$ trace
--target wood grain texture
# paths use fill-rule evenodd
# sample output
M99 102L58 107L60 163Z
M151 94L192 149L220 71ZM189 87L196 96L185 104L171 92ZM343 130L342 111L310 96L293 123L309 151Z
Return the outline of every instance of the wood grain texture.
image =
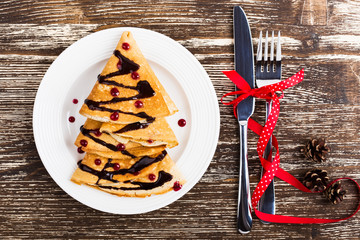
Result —
M302 12L301 17L301 24L306 25L326 25L327 23L327 0L304 0Z
M197 185L181 199L166 207L149 213L131 216L120 216L96 211L77 202L60 189L47 173L37 153L32 132L32 110L37 89L46 70L61 52L77 40L93 32L112 27L131 26L147 28L164 34L176 40L194 54L204 67L211 79L219 99L224 93L233 90L233 86L220 71L233 69L232 6L241 5L247 13L255 42L260 30L282 30L283 79L305 67L305 81L293 88L286 90L285 98L281 100L281 111L276 133L281 149L281 167L300 179L309 168L320 167L328 170L331 179L347 176L360 181L360 56L360 1L327 0L327 25L301 25L301 19L304 0L292 0L196 1L192 0L172 1L151 0L147 1L71 1L49 0L38 1L28 0L4 0L0 4L0 145L0 239L9 239L215 239L360 239L360 214L344 222L322 225L261 224L256 216L251 234L241 236L236 232L237 185L239 145L237 124L231 108L220 104L221 120L220 137L216 152L208 170ZM305 194L276 179L277 213L288 215L338 218L348 216L356 207L359 193L350 182L343 183L348 192L346 199L338 206L331 205L319 194ZM318 136L327 138L332 150L327 162L315 165L304 158L299 151L309 137ZM260 168L256 153L257 136L249 132L249 158L251 190L255 188L260 176ZM258 100L254 116L259 122L263 122L265 111L264 101Z

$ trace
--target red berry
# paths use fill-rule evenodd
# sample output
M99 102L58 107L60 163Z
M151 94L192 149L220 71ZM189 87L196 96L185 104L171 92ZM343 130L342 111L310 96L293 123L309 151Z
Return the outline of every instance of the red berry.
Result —
M181 127L184 127L186 124L186 120L185 119L181 119L178 121L178 125Z
M119 90L116 88L112 88L110 92L113 97L115 97L119 95Z
M77 150L79 154L80 152L80 154L84 153L84 152L81 147L78 147Z
M101 164L101 160L99 159L95 159L94 163L97 165L100 165Z
M70 116L68 120L69 120L69 122L73 123L75 121L75 117L71 116Z
M87 146L88 142L87 141L83 139L84 140L80 140L80 144L85 147Z
M120 58L117 64L117 67L120 71L122 68L122 61Z
M78 103L78 99L73 99L73 103L76 104Z
M125 50L129 50L130 49L130 45L128 43L124 42L122 45L122 48Z
M101 133L99 129L97 129L95 130L94 131L95 136L99 137L100 136L102 135L102 131Z
M137 100L134 104L136 108L142 108L143 106L143 102L139 100Z
M110 119L114 121L117 121L119 117L119 113L118 112L114 112L110 115Z
M120 168L120 164L118 163L114 163L112 166L115 171L119 170Z
M118 151L122 151L125 150L125 145L121 143L119 143L116 147Z
M148 139L147 142L151 144L153 143L153 140L152 139Z
M140 77L139 73L135 72L132 72L131 75L132 79L136 80L140 78Z
M182 187L182 185L178 182L180 181L176 181L176 183L175 181L173 187L174 191L179 191Z
M148 175L148 177L150 181L154 181L156 179L156 175L151 173L151 174Z
M136 176L140 174L140 172L138 171L137 171L132 174Z

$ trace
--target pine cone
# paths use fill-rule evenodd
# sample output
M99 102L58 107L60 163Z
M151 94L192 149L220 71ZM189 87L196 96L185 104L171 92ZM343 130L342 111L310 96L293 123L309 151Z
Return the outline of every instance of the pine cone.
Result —
M334 204L336 204L340 203L343 199L346 193L346 189L345 191L341 186L341 182L339 181L336 182L331 185L331 186L326 189L325 194L328 199Z
M313 192L322 191L326 188L327 183L329 180L329 178L327 176L327 171L319 169L312 169L314 170L309 170L305 175L303 182L303 184Z
M312 139L308 141L304 149L303 150L305 156L309 159L320 163L326 161L326 155L329 151L330 153L330 147L326 144L324 139Z

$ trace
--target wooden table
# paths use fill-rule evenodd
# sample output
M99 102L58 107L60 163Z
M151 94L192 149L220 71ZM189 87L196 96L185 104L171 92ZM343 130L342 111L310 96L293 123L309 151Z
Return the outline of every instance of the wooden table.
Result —
M32 129L32 114L35 95L42 78L50 65L63 50L79 39L93 32L114 27L134 26L154 30L173 38L192 52L205 68L211 79L219 99L225 93L232 90L233 86L220 71L233 69L232 7L240 4L247 13L255 42L260 30L281 30L283 51L283 79L305 67L305 80L297 86L285 91L286 96L281 102L281 111L276 131L281 150L281 167L300 179L309 168L318 167L328 170L331 179L347 176L360 181L360 27L360 1L324 0L200 1L189 0L179 1L108 1L8 0L0 2L0 77L1 81L0 150L0 239L44 238L99 239L103 238L146 239L336 239L360 239L360 214L344 222L322 225L261 224L258 218L254 218L253 228L250 234L243 236L236 231L237 182L239 155L238 127L231 108L220 104L221 126L219 142L213 159L207 171L197 185L181 199L166 207L146 214L122 216L100 212L83 205L70 197L54 182L45 169L36 150ZM346 199L339 205L333 206L320 194L305 194L276 178L276 192L277 212L288 215L336 218L345 217L355 210L358 202L358 193L354 185L349 182L342 182L348 193ZM310 137L325 137L332 148L328 161L321 164L315 164L305 159L299 150ZM256 151L257 135L249 133L249 156L251 191L259 180L260 169ZM264 101L258 100L253 118L261 122L265 113Z

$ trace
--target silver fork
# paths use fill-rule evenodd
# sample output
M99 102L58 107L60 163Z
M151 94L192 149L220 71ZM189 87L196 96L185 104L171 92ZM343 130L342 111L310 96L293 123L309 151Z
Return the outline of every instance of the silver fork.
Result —
M279 30L278 34L276 52L276 58L274 62L274 31L272 31L271 43L270 48L270 58L268 55L268 31L266 31L265 43L264 52L264 57L262 51L262 30L260 33L257 52L256 63L256 84L258 88L279 82L281 81L281 51L280 34ZM260 200L259 202L258 209L263 212L271 214L275 214L275 200L274 181L272 181ZM272 161L272 139L271 137L268 143L264 152L264 158ZM266 102L266 121L268 117L272 106L272 101L270 100ZM261 177L264 170L262 167L261 172ZM264 223L268 223L270 222L261 221Z

